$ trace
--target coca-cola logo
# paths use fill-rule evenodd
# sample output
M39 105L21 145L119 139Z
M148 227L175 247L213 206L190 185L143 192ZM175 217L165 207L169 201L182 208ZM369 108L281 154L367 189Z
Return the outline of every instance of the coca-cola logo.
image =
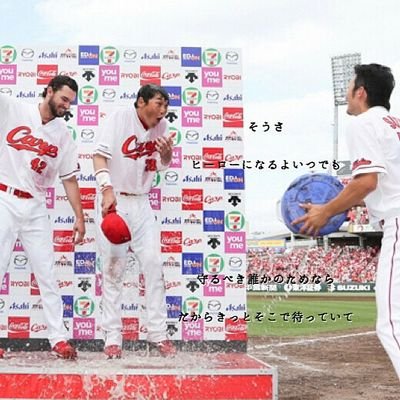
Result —
M140 73L140 77L144 79L149 79L153 78L158 79L160 78L160 71L143 71Z
M205 160L216 161L222 161L223 159L223 154L221 153L204 153L204 158Z
M72 244L73 242L73 237L71 236L55 236L54 241L55 244Z
M176 244L181 244L181 238L177 236L178 237L162 237L162 239L161 243L164 244L169 244L167 245Z
M81 200L84 201L94 201L96 196L96 194L95 193L91 193L85 194L83 193L81 196Z
M38 77L47 78L52 78L56 76L56 71L52 71L48 70L49 71L44 70L40 70L39 72L38 70Z
M243 118L243 114L242 112L238 112L232 113L227 112L223 114L223 118L226 120L242 120Z
M197 202L195 203L203 201L202 200L202 195L200 194L191 194L193 195L188 194L184 194L182 198L184 202L192 202L190 203Z
M9 324L9 330L15 332L24 332L29 330L29 321L18 322L14 322L12 320Z
M236 323L237 324L232 324L227 326L226 329L227 332L236 333L245 333L246 331L246 324L242 324Z
M14 148L19 151L24 150L31 151L38 154L40 156L48 156L52 158L56 158L58 153L58 147L54 145L50 144L42 139L39 139L31 135L31 129L26 126L18 126L10 131L7 135L6 139L9 146Z

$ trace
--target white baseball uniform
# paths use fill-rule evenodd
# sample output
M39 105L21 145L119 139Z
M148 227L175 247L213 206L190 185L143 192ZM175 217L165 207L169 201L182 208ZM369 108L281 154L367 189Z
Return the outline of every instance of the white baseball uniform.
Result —
M390 116L388 111L383 107L372 107L352 120L348 128L347 137L352 165L352 176L373 172L378 174L378 181L377 188L365 198L371 224L376 227L381 226L383 230L383 236L376 278L377 324L377 333L393 364L400 379L400 219L400 119Z
M147 314L148 342L158 342L166 339L166 316L165 289L162 268L160 244L160 232L148 196L156 171L168 169L161 163L160 155L155 148L155 138L167 135L167 122L163 119L156 127L146 130L142 125L135 109L123 107L107 117L98 137L94 153L105 157L110 171L111 181L117 200L117 211L125 220L129 227L132 237L132 246L145 278L145 299ZM129 244L113 245L104 236L100 228L98 229L99 247L102 258L103 272L102 327L105 334L105 345L122 345L121 298L124 272L126 267ZM101 195L97 196L97 208L98 228L101 221Z
M48 330L48 337L52 348L57 342L68 339L68 335L63 322L63 307L53 269L54 261L52 227L49 221L46 205L46 189L53 184L57 174L64 180L78 173L77 149L63 120L58 117L43 125L37 104L24 103L8 96L0 95L0 221L0 278L2 278L7 270L9 262L17 236L19 236L39 286Z

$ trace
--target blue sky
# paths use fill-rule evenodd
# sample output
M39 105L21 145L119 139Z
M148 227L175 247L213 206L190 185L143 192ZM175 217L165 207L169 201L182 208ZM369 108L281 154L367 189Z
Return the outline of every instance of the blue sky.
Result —
M391 66L395 76L400 83L400 53L398 49L400 2L393 0L384 0L372 2L357 0L246 0L205 0L201 2L184 0L158 0L145 2L133 0L71 0L64 2L53 0L25 0L0 1L0 31L1 45L72 45L93 43L103 45L240 47L243 53L243 89L246 126L252 121L282 121L285 126L280 136L251 132L245 129L245 158L249 160L264 159L326 159L332 156L333 100L330 57L360 51L363 63L378 62ZM247 217L250 223L250 231L263 231L270 233L281 231L285 228L276 218L275 205L285 189L295 177L308 171L275 171L265 172L246 170ZM347 151L344 145L343 132L348 118L341 107L339 130L339 158L346 158ZM391 107L400 114L399 89L394 90Z

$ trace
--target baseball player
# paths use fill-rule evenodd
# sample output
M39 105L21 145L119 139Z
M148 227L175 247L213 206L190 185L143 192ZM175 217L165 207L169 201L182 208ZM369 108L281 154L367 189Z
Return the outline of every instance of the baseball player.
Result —
M17 235L22 243L39 286L42 299L44 315L47 323L48 337L53 353L62 359L76 358L76 351L67 341L67 332L63 322L63 306L56 281L53 268L54 260L52 230L46 207L46 189L52 186L57 175L61 178L69 201L75 214L75 222L73 227L75 243L82 243L85 232L85 228L79 190L75 175L78 171L77 149L62 118L76 96L78 88L74 80L65 76L56 76L49 83L43 94L44 99L41 104L30 104L21 102L8 96L0 96L0 255L0 278L6 273ZM0 350L0 357L4 356L4 350Z
M348 106L347 113L356 116L350 123L346 134L352 165L352 180L336 198L324 205L303 204L306 214L293 222L293 224L304 222L301 232L314 235L324 226L330 217L364 201L367 207L371 224L383 230L383 235L376 280L377 322L377 333L393 364L400 379L400 212L400 119L389 114L390 106L389 100L394 86L394 79L390 68L376 64L355 66L355 77L350 83L347 95Z
M167 135L167 125L165 118L169 102L168 94L161 87L154 85L145 85L138 91L134 109L130 108L122 108L110 115L105 121L96 144L94 154L94 168L100 194L97 202L98 222L116 207L117 213L124 218L131 234L132 246L144 275L146 288L145 297L148 325L148 342L154 345L163 356L175 355L176 350L171 341L166 338L166 321L165 286L163 277L160 247L160 234L148 196L156 171L167 169L171 161L173 144L172 137ZM99 230L99 245L103 268L102 326L105 336L105 355L109 358L120 358L122 344L121 297L123 278L127 262L128 243L115 245L104 237L103 231Z

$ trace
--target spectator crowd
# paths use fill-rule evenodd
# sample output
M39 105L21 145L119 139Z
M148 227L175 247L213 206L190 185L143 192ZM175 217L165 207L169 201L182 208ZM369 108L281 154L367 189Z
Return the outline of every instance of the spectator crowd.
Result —
M327 251L322 247L298 248L287 249L282 253L278 253L272 248L265 248L249 249L247 253L247 275L256 274L260 277L265 276L273 277L280 274L284 277L293 276L296 281L302 276L307 276L311 279L314 276L319 276L324 279L328 276L333 279L333 282L340 283L352 282L359 283L371 282L375 281L375 274L378 260L379 248L368 246L364 248L353 246L331 246Z

